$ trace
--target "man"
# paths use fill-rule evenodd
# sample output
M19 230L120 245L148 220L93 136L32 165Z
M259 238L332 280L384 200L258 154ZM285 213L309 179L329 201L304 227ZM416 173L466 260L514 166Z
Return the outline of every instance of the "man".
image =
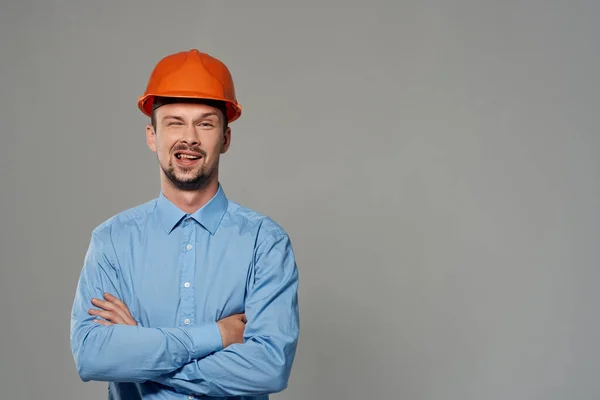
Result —
M278 224L269 218L227 199L218 177L220 155L227 151L231 142L231 129L228 124L241 116L241 108L237 101L230 72L221 61L195 49L166 56L156 65L138 106L152 121L146 128L147 145L157 156L160 169L161 192L158 197L146 203L117 214L94 229L76 291L71 317L71 348L81 380L109 381L108 398L112 400L159 399L192 399L197 396L263 399L286 388L296 350L299 328L297 295L298 273L290 238Z

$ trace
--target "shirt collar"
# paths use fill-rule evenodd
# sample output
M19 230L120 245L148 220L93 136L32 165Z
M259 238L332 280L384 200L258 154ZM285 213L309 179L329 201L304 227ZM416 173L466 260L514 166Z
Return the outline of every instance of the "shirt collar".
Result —
M228 200L221 185L219 184L217 192L205 205L189 216L199 223L212 234L214 235L218 227L220 222L226 211L228 206ZM162 190L157 201L157 207L158 215L165 230L168 235L187 214L166 198Z

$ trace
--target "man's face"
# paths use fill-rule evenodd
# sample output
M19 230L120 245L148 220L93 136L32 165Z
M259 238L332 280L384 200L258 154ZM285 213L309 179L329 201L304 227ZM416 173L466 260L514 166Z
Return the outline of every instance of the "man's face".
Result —
M214 107L202 104L176 103L164 105L156 109L156 130L149 124L146 129L146 136L148 145L152 151L156 152L162 172L171 184L181 190L196 190L204 187L218 176L218 167L220 154L224 153L228 150L230 142L230 127L224 129L224 117L221 111Z

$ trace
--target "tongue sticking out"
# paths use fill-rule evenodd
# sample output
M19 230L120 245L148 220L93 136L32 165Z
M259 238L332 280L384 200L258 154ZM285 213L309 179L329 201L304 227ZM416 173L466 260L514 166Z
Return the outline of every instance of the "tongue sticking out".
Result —
M180 164L186 165L190 165L195 163L196 162L200 159L200 156L191 155L179 153L175 155L177 160Z

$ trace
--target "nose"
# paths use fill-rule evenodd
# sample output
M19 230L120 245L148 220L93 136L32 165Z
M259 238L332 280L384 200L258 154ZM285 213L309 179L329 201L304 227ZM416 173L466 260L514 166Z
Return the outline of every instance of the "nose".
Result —
M193 124L190 125L192 126L186 126L182 133L181 141L189 145L197 145L200 143L200 139L195 128Z

